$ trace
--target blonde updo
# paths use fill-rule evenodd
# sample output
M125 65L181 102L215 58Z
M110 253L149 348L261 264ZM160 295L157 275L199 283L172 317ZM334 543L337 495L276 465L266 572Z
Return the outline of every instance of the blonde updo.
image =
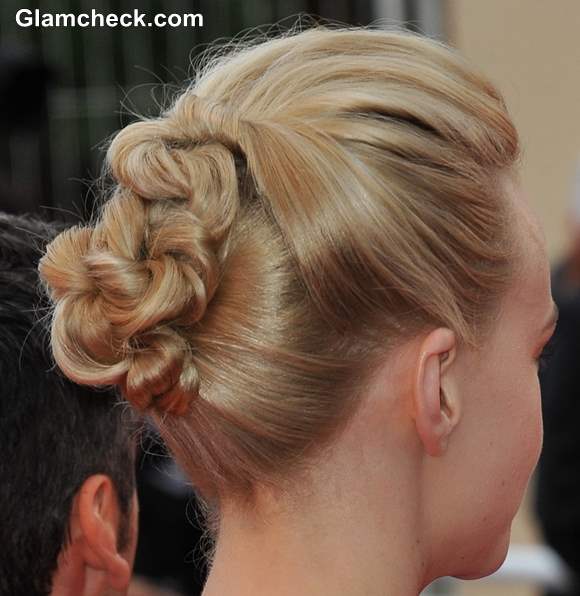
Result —
M511 278L516 250L509 234L509 207L500 181L518 157L518 138L498 92L447 47L415 35L366 29L336 30L317 28L239 49L208 63L195 82L159 118L137 122L124 128L111 144L106 158L117 185L95 225L65 232L50 245L39 269L55 304L51 338L56 362L72 380L90 385L118 384L131 404L154 415L163 435L192 480L205 495L248 494L256 484L279 482L306 461L306 455L336 434L352 412L378 359L402 340L431 325L452 327L463 341L476 345Z

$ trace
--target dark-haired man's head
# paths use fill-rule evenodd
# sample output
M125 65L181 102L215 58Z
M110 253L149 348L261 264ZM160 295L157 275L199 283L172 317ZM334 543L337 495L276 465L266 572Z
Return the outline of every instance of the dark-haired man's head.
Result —
M124 594L128 588L135 550L137 508L134 477L134 443L131 415L113 394L71 384L54 368L50 355L47 329L42 316L46 305L39 289L37 266L43 247L59 230L36 219L0 214L0 444L3 453L0 459L0 596Z

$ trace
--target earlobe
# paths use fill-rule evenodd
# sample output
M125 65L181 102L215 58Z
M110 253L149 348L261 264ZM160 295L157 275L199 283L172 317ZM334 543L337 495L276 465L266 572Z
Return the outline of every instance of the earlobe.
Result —
M98 474L89 477L83 484L76 497L75 509L78 515L78 527L82 537L82 552L86 565L104 576L108 585L115 590L121 591L126 589L130 581L131 567L129 563L118 551L118 533L121 521L121 513L116 492L109 476Z
M455 358L456 350L456 341L454 332L445 328L438 328L431 332L421 343L416 364L416 373L414 391L414 410L417 432L427 454L436 457L445 453L450 435L458 420L459 414L459 405L454 397L445 388L445 378Z

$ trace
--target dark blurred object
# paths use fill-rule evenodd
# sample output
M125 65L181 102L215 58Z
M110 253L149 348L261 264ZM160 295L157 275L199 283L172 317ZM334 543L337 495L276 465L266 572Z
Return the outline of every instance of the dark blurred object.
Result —
M177 591L185 596L197 596L201 594L206 576L206 570L200 550L202 531L196 522L197 516L194 493L163 445L160 439L151 428L143 439L141 459L137 471L138 492L140 504L139 527L139 538L134 571L136 577L142 577L161 587Z
M12 213L36 211L41 204L49 204L50 165L47 159L47 101L48 89L52 76L49 69L38 56L26 49L16 46L7 46L0 49L0 209Z
M16 129L37 129L45 122L47 114L46 107L48 84L51 79L51 73L40 57L25 49L12 46L0 48L0 124L4 135Z
M569 220L571 241L567 256L554 270L552 276L552 294L559 310L559 320L553 339L553 349L549 365L540 376L544 425L544 443L537 476L537 513L546 542L555 550L569 567L575 577L580 579L580 314L580 177L573 198ZM576 579L573 587L566 593L550 593L545 596L580 596L580 581Z

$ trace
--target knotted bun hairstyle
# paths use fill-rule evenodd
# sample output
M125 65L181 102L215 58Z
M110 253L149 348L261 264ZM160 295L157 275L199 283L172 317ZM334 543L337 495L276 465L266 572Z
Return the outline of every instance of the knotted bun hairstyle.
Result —
M53 325L53 343L56 360L69 376L80 383L103 384L120 383L128 400L144 411L154 403L158 409L172 413L183 413L188 401L198 393L199 379L184 330L202 318L218 284L220 264L227 253L228 234L239 207L237 170L233 153L235 143L224 136L225 124L218 121L212 129L211 109L200 110L198 97L186 95L176 104L169 118L134 123L122 130L110 145L107 159L118 185L95 228L74 229L62 235L49 248L40 268L56 303L54 322L66 319L67 325Z
M207 496L247 495L257 483L280 483L309 459L306 455L336 434L357 405L378 359L403 339L432 324L454 328L461 340L476 345L510 282L517 250L510 236L510 210L501 181L518 157L518 138L498 92L446 47L418 36L367 29L337 30L317 28L239 49L208 63L196 80L162 116L125 127L111 144L106 158L117 185L95 225L65 232L51 244L39 268L55 304L51 339L57 364L78 383L119 385L129 402L153 415L170 447L197 487Z

